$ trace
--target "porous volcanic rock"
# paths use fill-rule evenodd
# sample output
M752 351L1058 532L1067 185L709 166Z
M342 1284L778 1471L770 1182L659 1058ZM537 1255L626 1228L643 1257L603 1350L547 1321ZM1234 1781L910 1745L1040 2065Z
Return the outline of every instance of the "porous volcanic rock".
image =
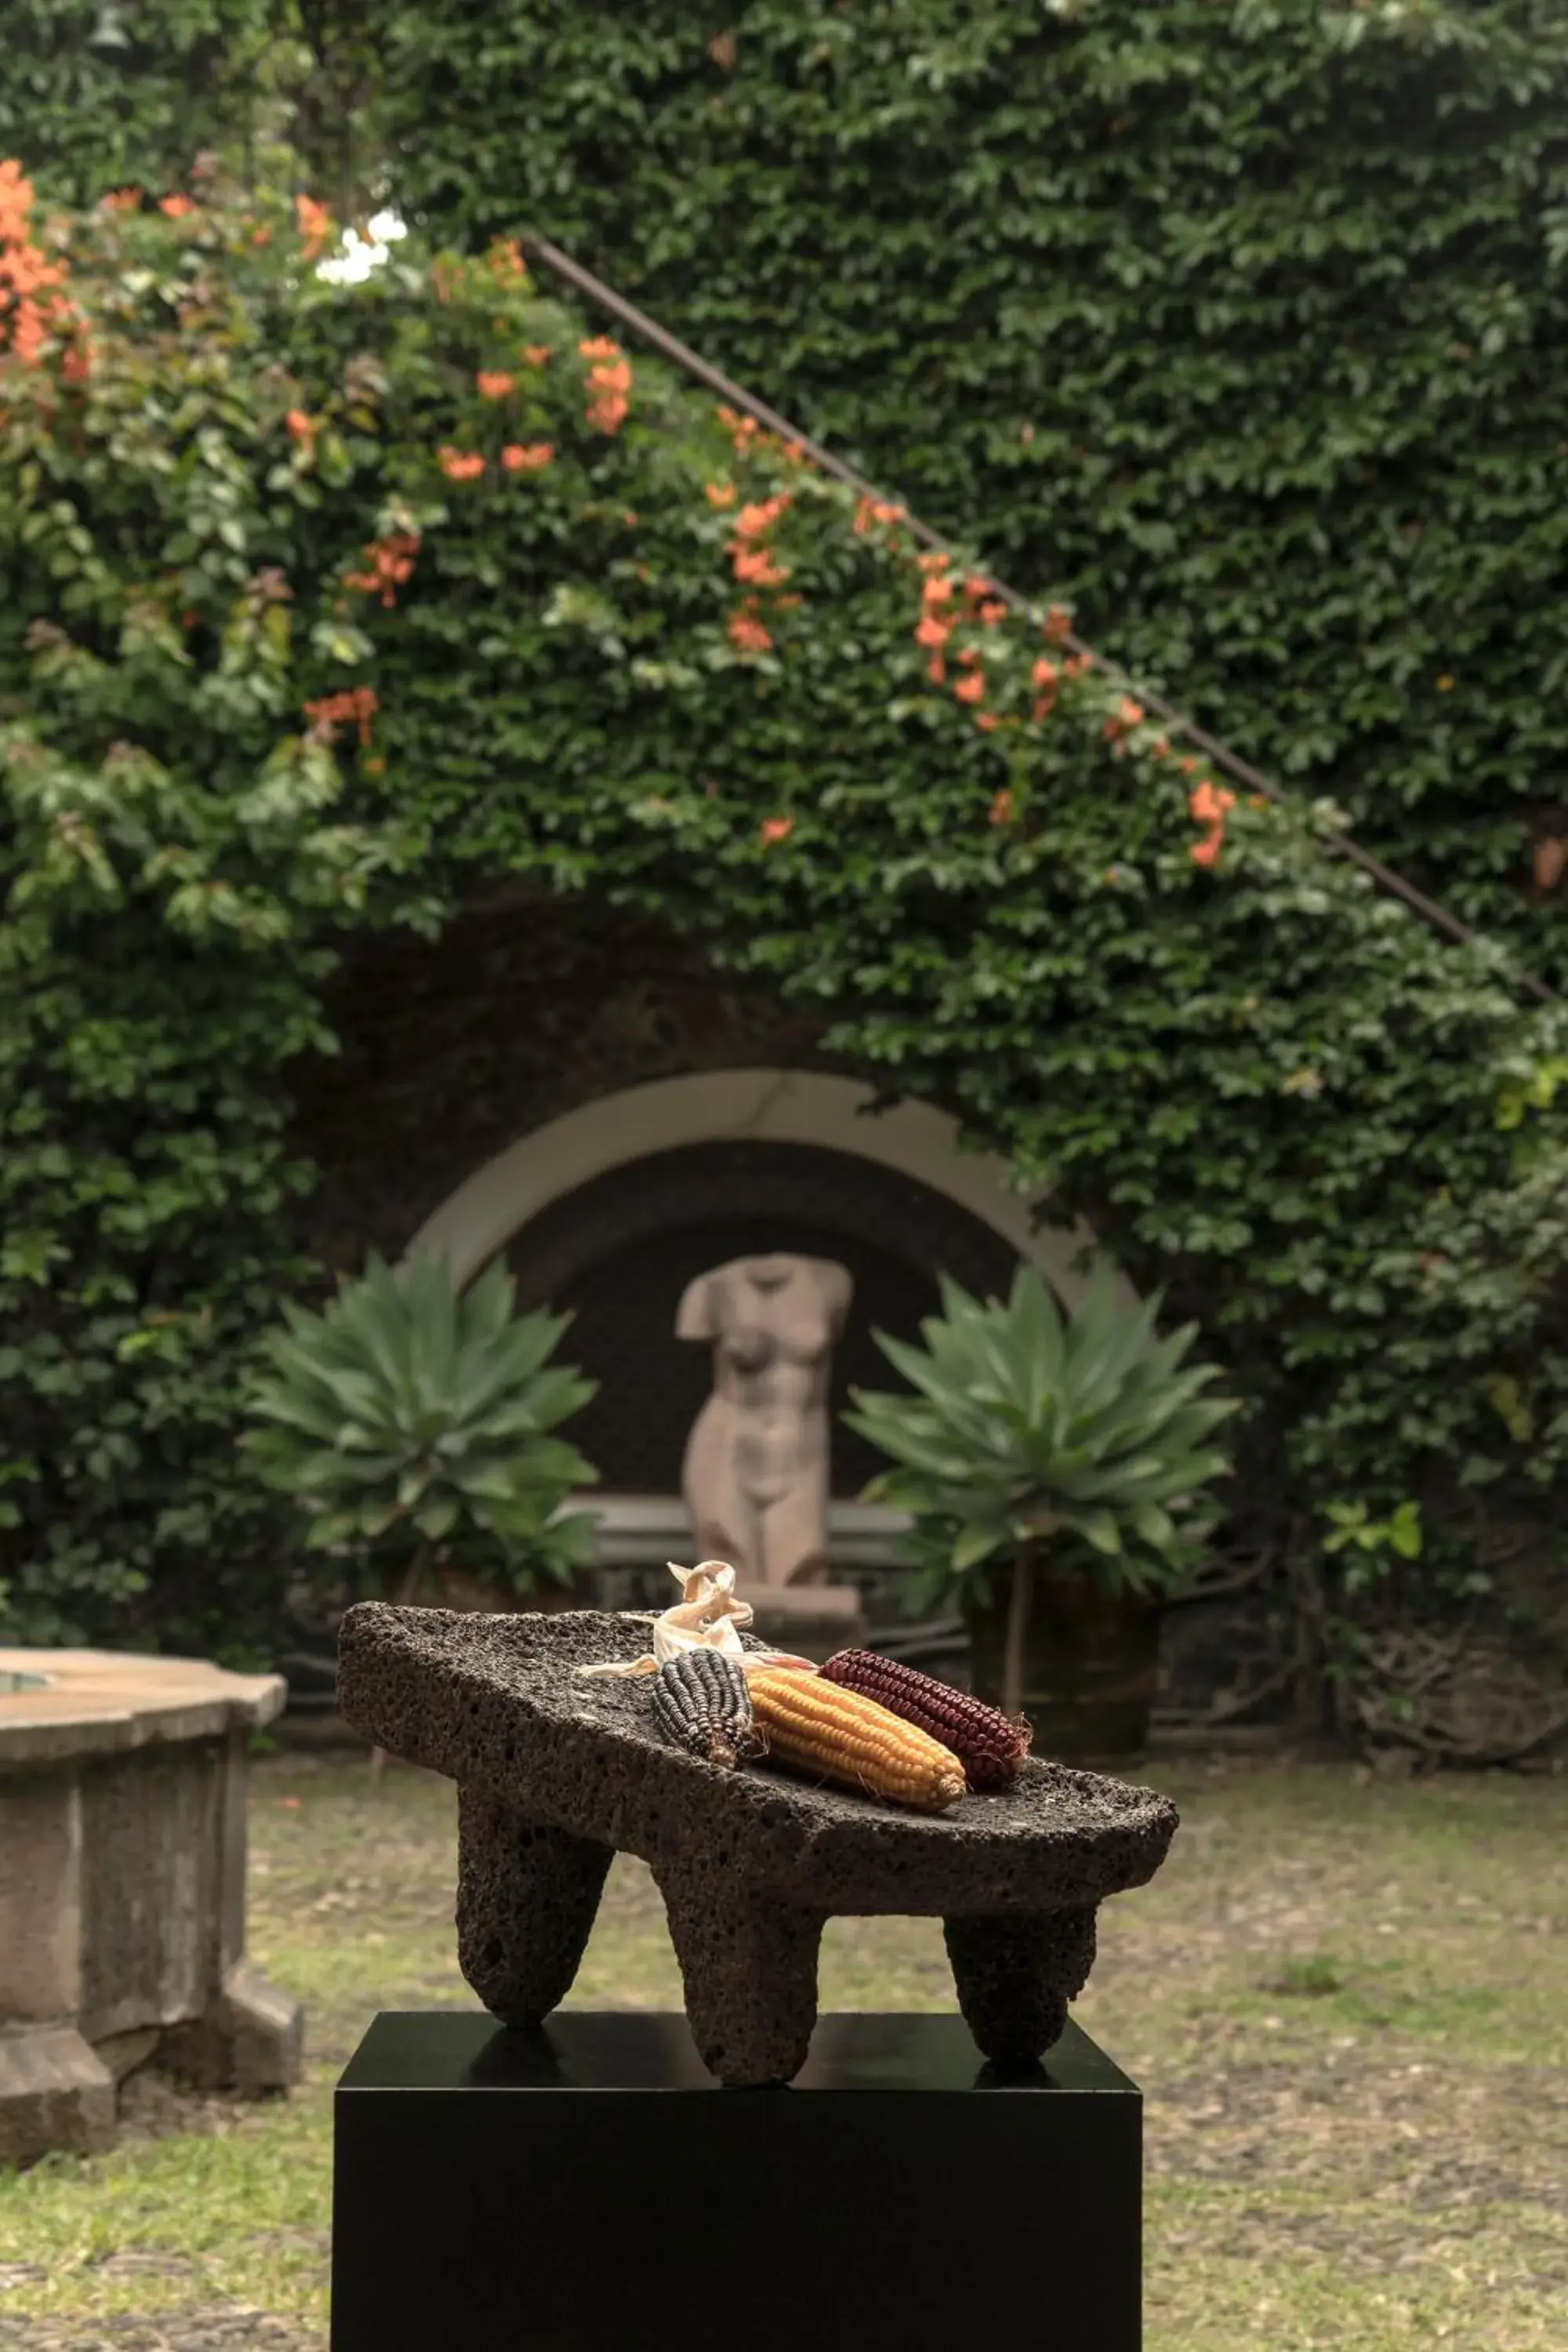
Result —
M457 1780L460 1790L458 1931L463 1973L489 2010L510 2025L535 2026L571 1988L614 1852L629 1851L647 1861L664 1896L696 2043L710 2070L728 2084L785 2083L803 2064L816 2016L816 1956L827 1916L887 1913L942 1916L962 2012L985 2057L1006 2065L1039 2057L1057 2037L1093 1962L1096 1906L1105 1896L1147 1883L1164 1858L1179 1819L1168 1799L1103 1776L1034 1759L1005 1793L966 1797L937 1817L809 1782L763 1764L723 1769L667 1745L653 1722L647 1682L583 1678L579 1666L638 1656L650 1646L651 1618L625 1613L477 1614L366 1603L349 1611L342 1628L339 1696L344 1718L368 1741Z

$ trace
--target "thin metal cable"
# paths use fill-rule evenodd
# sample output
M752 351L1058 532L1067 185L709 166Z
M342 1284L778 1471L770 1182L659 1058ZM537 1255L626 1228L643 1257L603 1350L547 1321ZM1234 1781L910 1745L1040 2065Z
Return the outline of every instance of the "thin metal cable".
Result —
M519 241L550 269L616 318L683 369L790 444L804 451L819 467L863 497L883 504L899 503L695 352L540 234L524 229ZM1248 761L1070 631L1061 641L1073 653L1088 656L1098 672L1123 688L1162 720L1168 732L1184 738L1244 787L1277 804L1287 805L1290 797ZM1348 859L1446 936L1461 944L1481 944L1481 935L1344 834L1336 830L1321 836L1325 845ZM1559 1003L1557 992L1533 974L1515 965L1511 974L1517 985L1543 1003ZM927 548L952 554L951 543L904 509L903 524ZM1014 609L1026 611L1039 600L1027 598L986 573L996 596Z

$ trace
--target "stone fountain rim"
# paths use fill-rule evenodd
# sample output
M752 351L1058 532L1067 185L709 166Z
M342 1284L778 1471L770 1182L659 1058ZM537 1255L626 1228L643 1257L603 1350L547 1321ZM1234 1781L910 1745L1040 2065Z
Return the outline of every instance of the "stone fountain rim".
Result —
M0 1693L0 1770L31 1770L83 1757L137 1748L156 1743L222 1737L237 1726L259 1727L276 1719L285 1705L288 1688L281 1675L238 1675L205 1660L113 1651L0 1648L0 1672L44 1675L45 1686Z

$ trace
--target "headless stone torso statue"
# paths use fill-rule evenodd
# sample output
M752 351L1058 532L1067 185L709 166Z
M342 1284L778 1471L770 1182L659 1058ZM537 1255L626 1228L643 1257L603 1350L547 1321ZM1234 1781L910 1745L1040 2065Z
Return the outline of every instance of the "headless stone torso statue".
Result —
M688 1440L683 1474L683 1496L700 1552L733 1563L744 1582L779 1587L817 1582L826 1575L829 1455L828 1399L832 1346L841 1335L854 1287L847 1269L836 1263L788 1254L736 1259L692 1280L679 1305L677 1337L713 1346L714 1385Z

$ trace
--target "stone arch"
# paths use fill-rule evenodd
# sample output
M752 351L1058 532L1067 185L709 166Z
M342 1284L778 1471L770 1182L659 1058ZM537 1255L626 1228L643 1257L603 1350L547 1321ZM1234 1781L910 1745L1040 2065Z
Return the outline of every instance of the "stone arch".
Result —
M955 1120L915 1101L868 1116L873 1090L850 1076L801 1067L753 1066L665 1076L607 1092L542 1124L479 1167L421 1226L408 1248L445 1256L463 1282L503 1252L518 1281L519 1306L565 1308L574 1318L566 1353L597 1385L571 1431L601 1475L594 1497L604 1558L643 1566L679 1552L685 1519L678 1496L682 1450L711 1376L707 1357L675 1338L675 1305L688 1280L714 1261L784 1250L831 1257L849 1267L858 1306L833 1365L833 1537L836 1559L881 1568L898 1515L856 1499L880 1463L842 1419L854 1387L900 1386L875 1341L878 1329L909 1340L939 1304L938 1268L980 1297L1005 1291L1020 1259L1035 1263L1067 1306L1076 1305L1089 1277L1074 1262L1092 1243L1089 1232L1037 1224L1000 1160L960 1148Z
M961 1150L956 1121L928 1104L910 1100L870 1117L871 1087L847 1077L806 1069L760 1067L704 1072L646 1082L586 1103L543 1124L478 1169L425 1221L408 1248L447 1257L459 1281L469 1280L525 1226L553 1204L613 1170L687 1146L731 1140L807 1145L871 1161L944 1196L1009 1244L1018 1257L1037 1265L1064 1305L1077 1307L1089 1278L1073 1262L1095 1244L1087 1228L1036 1224L1028 1201L1009 1183L1006 1164L994 1156Z

